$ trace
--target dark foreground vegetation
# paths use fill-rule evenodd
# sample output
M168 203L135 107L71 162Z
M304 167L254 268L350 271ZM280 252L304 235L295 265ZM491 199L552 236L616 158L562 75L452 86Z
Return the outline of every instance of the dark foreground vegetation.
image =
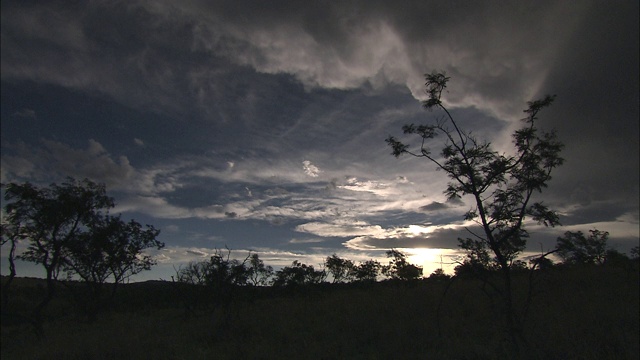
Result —
M478 279L457 277L452 280L423 279L409 282L392 280L374 283L326 284L285 287L241 287L230 302L186 311L183 302L188 287L177 288L173 282L147 282L122 285L111 306L90 323L75 308L68 291L64 291L50 304L44 337L39 340L28 322L16 314L29 313L47 286L41 279L15 278L12 303L2 312L2 359L222 359L233 358L270 359L296 358L311 359L387 359L395 358L462 359L505 359L508 352L508 340L498 320L497 308L482 291L482 284ZM638 271L615 267L590 266L549 269L538 274L538 290L526 320L525 335L529 343L525 357L536 359L637 359L640 355L638 343L640 330ZM516 296L526 297L528 275L524 273L514 279Z

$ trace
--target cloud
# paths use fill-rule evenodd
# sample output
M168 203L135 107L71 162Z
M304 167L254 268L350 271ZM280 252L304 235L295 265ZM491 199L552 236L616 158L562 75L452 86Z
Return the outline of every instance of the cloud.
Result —
M178 225L172 224L170 225L168 225L164 226L162 230L164 231L171 232L177 232L181 229L180 228Z
M447 209L450 207L445 204L440 202L435 201L425 206L422 206L418 209L425 211L435 211Z
M305 174L306 174L311 177L318 177L320 172L321 172L319 168L311 163L310 161L306 160L304 161L303 162L303 167Z
M9 5L3 8L3 49L2 62L3 77L25 79L102 92L124 103L182 114L195 107L207 114L229 115L222 106L209 99L225 92L226 77L242 67L249 67L265 74L291 74L309 90L316 88L347 89L366 87L380 89L392 84L407 86L418 100L424 98L422 74L433 69L447 70L456 80L447 101L458 106L472 106L504 114L519 114L520 105L536 93L545 78L547 65L572 34L588 6L553 2L540 2L504 4L459 4L455 12L447 5L412 1L401 7L388 3L341 2L319 5L282 3L265 6L233 0L217 2L213 4L133 1L125 3L88 3L64 7L64 13L57 4ZM242 95L244 104L255 103L256 98L248 91ZM35 48L33 39L56 46ZM490 18L485 22L461 22L469 18ZM190 65L175 63L189 53ZM118 27L107 26L109 19L118 19ZM20 61L27 56L33 61Z
M41 147L33 148L22 142L6 146L14 154L10 155L2 155L2 179L18 180L26 178L41 179L45 176L62 179L68 176L79 178L88 178L95 181L107 183L111 188L121 188L127 186L135 171L126 156L120 156L116 161L112 157L100 143L90 138L87 149L75 149L63 143L49 140L42 140Z
M294 238L294 239L289 240L289 243L294 244L307 244L318 243L326 241L325 239L319 238L302 239L298 239Z
M36 113L34 110L26 108L23 109L18 111L17 111L12 115L15 117L26 119L36 119Z
M441 211L458 207L463 206L464 202L459 198L452 198L454 199L449 199L445 202L434 201L426 205L419 207L419 210L427 212L434 212Z
M337 220L332 223L311 222L299 225L295 229L295 231L308 233L323 237L345 237L361 235L378 235L384 232L380 226L368 224L362 221L350 220Z

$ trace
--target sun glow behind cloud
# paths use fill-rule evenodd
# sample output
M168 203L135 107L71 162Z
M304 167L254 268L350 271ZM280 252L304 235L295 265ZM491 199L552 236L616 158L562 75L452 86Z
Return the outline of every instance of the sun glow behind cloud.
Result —
M416 248L409 248L407 249L399 249L408 255L408 261L413 264L423 267L423 275L428 276L436 270L442 268L446 273L451 274L454 272L454 267L457 265L454 260L460 258L460 252L455 250L449 249Z

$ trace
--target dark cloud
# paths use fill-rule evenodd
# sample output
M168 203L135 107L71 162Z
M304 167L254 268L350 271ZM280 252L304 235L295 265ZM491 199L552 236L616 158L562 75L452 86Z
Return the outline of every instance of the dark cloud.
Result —
M393 248L420 248L443 249L458 249L458 238L468 237L470 234L463 229L457 229L439 228L427 234L398 235L391 237L362 236L351 239L345 242L345 246L355 249L366 250L372 250L376 249L381 250Z
M452 198L443 203L443 202L434 201L426 205L420 207L419 210L427 212L435 212L453 208L459 207L464 205L464 202L459 198Z
M427 205L420 207L419 209L423 211L435 211L447 209L450 207L445 204L440 202L435 201Z
M589 11L581 23L580 29L562 50L543 86L544 91L557 94L557 102L541 116L541 123L547 127L557 129L559 137L566 145L563 155L567 162L558 172L551 189L555 194L570 194L581 197L581 201L601 201L615 198L623 202L636 203L640 195L638 182L640 161L639 136L639 69L639 37L638 2L621 2L612 7L610 3L596 2L590 5Z

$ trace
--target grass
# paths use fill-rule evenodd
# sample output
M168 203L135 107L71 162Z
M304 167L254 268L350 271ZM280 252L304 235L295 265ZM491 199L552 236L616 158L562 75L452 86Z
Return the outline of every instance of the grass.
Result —
M131 284L121 290L118 305L91 324L79 320L61 297L48 309L51 317L45 328L46 338L36 340L29 326L2 326L2 359L286 359L293 358L316 359L503 359L508 357L504 334L488 299L480 290L476 280L457 280L448 291L442 311L442 336L438 336L437 307L446 283L428 281L412 284L379 283L368 286L353 286L305 288L294 292L267 292L248 301L238 301L212 311L202 311L196 316L187 317L179 304L179 294L175 293L170 283ZM628 277L620 272L606 269L582 269L549 272L541 283L525 328L530 347L526 357L534 359L638 359L640 354L638 344L640 329L638 274ZM17 282L12 308L24 310L37 288Z

